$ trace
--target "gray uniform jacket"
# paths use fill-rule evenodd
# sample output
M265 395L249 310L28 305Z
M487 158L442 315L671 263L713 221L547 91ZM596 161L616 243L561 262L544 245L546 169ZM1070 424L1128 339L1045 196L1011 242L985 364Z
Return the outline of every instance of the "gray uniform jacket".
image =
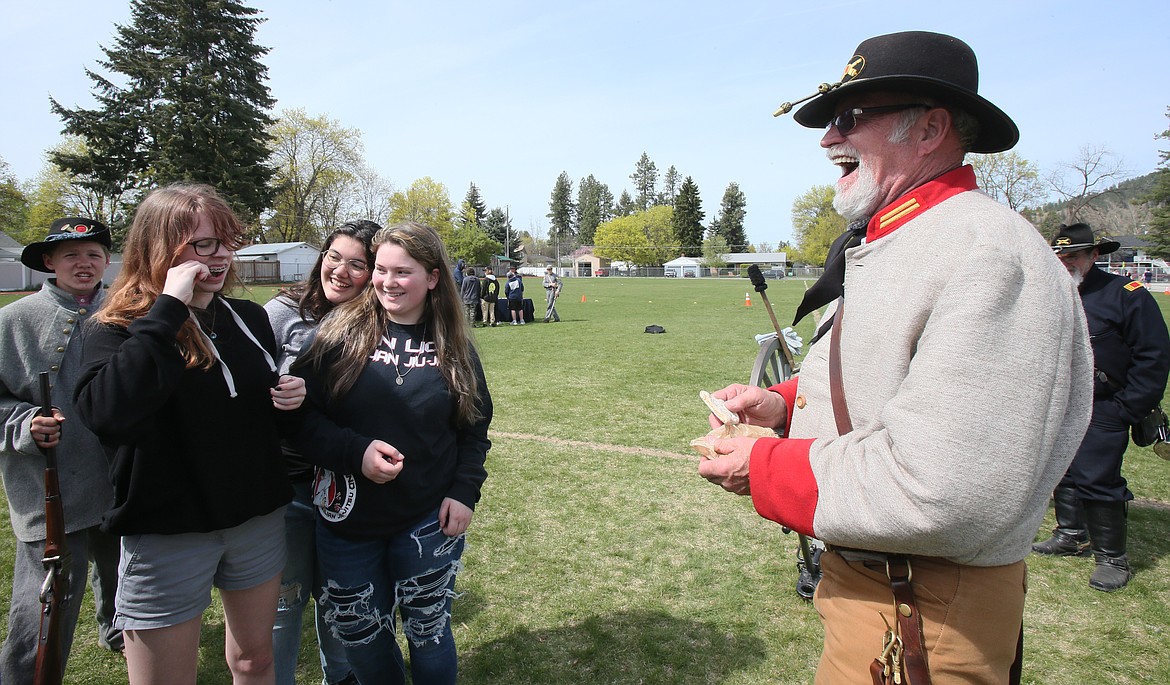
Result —
M44 504L44 455L32 438L29 424L40 408L38 376L41 371L50 371L51 401L66 416L56 453L66 532L70 533L98 525L114 500L107 458L97 437L84 426L74 408L72 395L78 379L83 324L100 305L105 292L99 291L91 307L80 307L72 296L55 286L55 279L49 279L38 292L0 308L0 415L4 423L4 435L0 450L0 468L15 536L24 543L45 539Z

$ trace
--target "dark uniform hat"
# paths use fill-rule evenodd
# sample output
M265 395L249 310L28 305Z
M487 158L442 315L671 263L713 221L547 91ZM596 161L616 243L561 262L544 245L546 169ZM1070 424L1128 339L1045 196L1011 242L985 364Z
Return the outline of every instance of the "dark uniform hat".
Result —
M1104 237L1099 241L1095 242L1095 237L1093 231L1089 225L1084 223L1077 223L1070 225L1061 224L1057 233L1051 241L1051 245L1056 255L1064 252L1096 247L1100 255L1114 252L1120 247L1120 243Z
M112 242L109 230L106 226L95 220L76 217L68 217L54 221L44 241L30 244L23 249L21 256L21 262L30 269L42 272L51 273L50 269L45 266L42 256L49 252L64 241L77 240L96 242L102 245L108 250L112 248Z
M993 153L1011 149L1019 139L1018 129L1010 117L993 104L978 94L978 66L975 54L967 44L951 36L931 32L911 31L878 36L863 41L849 60L839 82L822 84L810 102L799 109L793 117L798 123L811 128L825 128L834 116L839 103L843 98L874 91L912 93L934 98L944 104L958 108L972 115L979 123L978 134L969 151L979 153ZM787 113L795 103L785 103L776 111L775 116Z

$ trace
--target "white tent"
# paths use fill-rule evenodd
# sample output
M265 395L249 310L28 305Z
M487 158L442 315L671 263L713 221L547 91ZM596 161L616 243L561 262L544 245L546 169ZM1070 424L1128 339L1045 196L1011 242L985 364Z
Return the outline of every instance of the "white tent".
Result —
M700 277L702 274L702 260L689 257L680 257L664 263L664 274L668 277Z

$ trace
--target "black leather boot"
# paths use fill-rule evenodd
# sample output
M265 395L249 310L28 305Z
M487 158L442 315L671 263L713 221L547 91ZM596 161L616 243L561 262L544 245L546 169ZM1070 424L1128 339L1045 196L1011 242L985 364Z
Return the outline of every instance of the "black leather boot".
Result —
M1088 585L1094 589L1110 592L1124 587L1133 576L1126 553L1127 533L1127 506L1125 502L1097 501L1083 501L1091 547L1096 564Z
M1033 551L1039 554L1061 556L1088 556L1090 552L1089 547L1089 534L1085 524L1083 507L1073 487L1059 486L1053 492L1054 508L1057 526L1050 538L1032 546Z

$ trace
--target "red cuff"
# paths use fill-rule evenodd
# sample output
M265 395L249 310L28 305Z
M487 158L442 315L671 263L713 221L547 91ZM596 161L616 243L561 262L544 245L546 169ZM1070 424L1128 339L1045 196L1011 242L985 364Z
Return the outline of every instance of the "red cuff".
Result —
M759 515L805 535L813 535L813 519L818 499L818 487L809 462L809 452L814 439L781 439L763 438L756 441L751 453L749 468L753 504Z
M790 432L799 377L793 377L793 378L768 388L768 390L780 394L784 399L786 403L787 411L786 421L782 435L788 435Z

